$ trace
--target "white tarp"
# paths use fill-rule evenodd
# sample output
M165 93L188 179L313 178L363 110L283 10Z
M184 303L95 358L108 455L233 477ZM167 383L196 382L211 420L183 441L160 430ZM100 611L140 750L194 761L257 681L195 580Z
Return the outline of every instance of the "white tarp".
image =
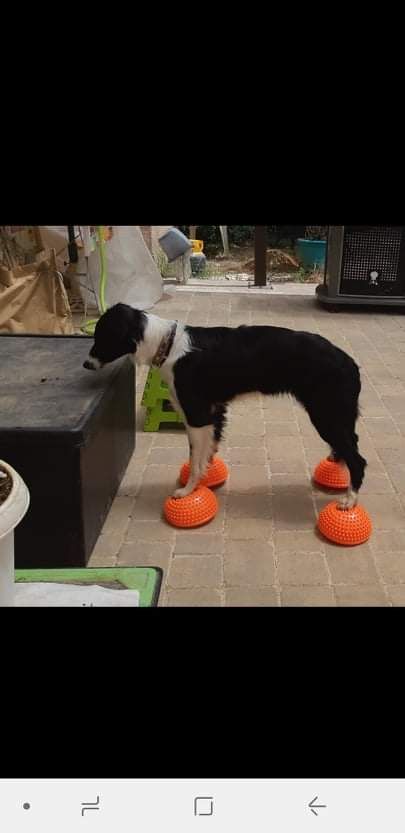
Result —
M62 584L49 582L35 582L31 583L17 582L14 586L15 593L14 600L14 607L139 607L140 593L135 590L117 590L101 587L97 585L84 585Z
M141 309L148 309L161 299L163 292L163 284L161 275L153 258L145 242L139 226L113 226L113 238L106 244L108 278L106 292L106 301L108 308L119 301ZM93 285L97 290L99 269L98 254L96 251L90 258L89 266Z
M163 295L163 281L158 268L145 242L139 226L113 226L113 237L106 244L107 271L106 302L108 307L120 301L141 309L151 308ZM80 250L77 271L84 301L88 304L94 306L94 291L99 301L100 258L98 248L89 258L89 274L86 278L86 265L84 256ZM40 227L44 237L49 232L47 245L53 245L67 260L67 247L63 252L63 240L68 241L67 227Z

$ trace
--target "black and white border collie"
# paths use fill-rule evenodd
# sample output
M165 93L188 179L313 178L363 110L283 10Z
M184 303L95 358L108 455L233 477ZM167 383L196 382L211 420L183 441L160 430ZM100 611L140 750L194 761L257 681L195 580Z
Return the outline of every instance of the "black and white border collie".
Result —
M86 369L97 370L125 355L131 355L137 364L159 367L162 378L168 384L173 404L183 417L186 426L190 448L191 470L188 485L175 491L174 496L180 498L190 494L198 484L217 449L222 436L228 403L239 395L254 392L265 394L292 394L305 409L322 439L331 446L331 459L345 461L350 473L351 485L339 504L342 509L355 506L367 462L358 452L358 437L355 431L361 385L359 369L351 357L321 336L274 326L204 327L187 326L176 321L168 321L123 304L117 304L108 310L96 324L94 344L84 365Z

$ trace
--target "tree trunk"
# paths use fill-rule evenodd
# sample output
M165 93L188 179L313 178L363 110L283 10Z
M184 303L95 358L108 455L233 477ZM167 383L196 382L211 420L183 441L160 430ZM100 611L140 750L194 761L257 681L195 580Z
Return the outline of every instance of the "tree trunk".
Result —
M255 286L266 286L267 282L267 226L255 226Z
M223 249L225 257L229 257L230 254L228 238L227 226L220 226L221 237L222 239Z

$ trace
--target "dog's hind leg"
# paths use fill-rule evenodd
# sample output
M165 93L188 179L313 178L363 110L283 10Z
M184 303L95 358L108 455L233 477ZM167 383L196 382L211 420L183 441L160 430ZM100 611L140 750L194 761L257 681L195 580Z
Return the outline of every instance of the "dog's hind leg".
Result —
M346 493L339 501L339 507L343 509L353 508L357 503L359 491L363 482L365 469L367 464L365 459L358 452L358 437L354 430L352 418L346 420L346 426L344 422L345 416L344 412L334 411L332 407L328 412L324 407L323 411L307 408L309 415L314 426L323 440L330 445L332 451L330 459L334 461L344 461L349 469L351 482Z
M218 451L220 442L221 442L226 421L227 410L227 406L223 404L216 404L213 418L214 426L214 444L212 458Z
M341 462L341 458L336 449L332 448L330 454L328 458L331 462ZM350 432L351 434L352 439L354 442L355 448L357 452L358 449L358 445L359 439L358 435L354 432Z
M343 459L349 469L351 482L346 494L338 501L340 509L350 509L357 505L358 493L362 484L367 463L365 459L359 454L356 441L346 431L342 436L338 438L334 444L339 459Z

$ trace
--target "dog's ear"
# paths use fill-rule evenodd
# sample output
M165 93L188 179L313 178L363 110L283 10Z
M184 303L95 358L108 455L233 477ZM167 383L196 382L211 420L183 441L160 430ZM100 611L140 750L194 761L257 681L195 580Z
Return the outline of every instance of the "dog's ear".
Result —
M126 304L122 303L118 303L114 308L116 311L116 319L119 323L121 334L135 344L139 344L143 340L147 319L145 313Z
M109 309L116 311L116 313L121 315L124 316L128 315L135 310L129 305L120 302L116 304L112 307Z
M103 319L113 328L117 335L128 337L137 337L142 326L143 320L145 316L143 312L132 307L124 303L118 303L110 307Z

